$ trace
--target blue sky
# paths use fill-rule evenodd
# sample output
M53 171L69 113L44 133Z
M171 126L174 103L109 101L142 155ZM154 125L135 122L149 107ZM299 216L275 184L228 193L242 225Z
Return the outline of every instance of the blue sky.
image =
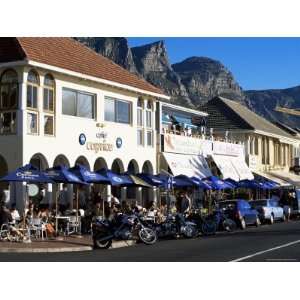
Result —
M236 79L243 89L260 89L285 88L300 85L300 38L162 38L164 37L152 38L127 38L131 47L153 42L159 40L165 40L169 57L172 63L179 62L190 56L206 56L221 61L233 74Z

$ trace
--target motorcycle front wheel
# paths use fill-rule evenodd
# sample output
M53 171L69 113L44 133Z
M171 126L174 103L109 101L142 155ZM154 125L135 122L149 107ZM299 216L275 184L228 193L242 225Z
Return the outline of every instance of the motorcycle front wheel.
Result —
M112 240L109 240L101 241L104 236L102 235L96 235L93 239L94 250L95 249L106 249L110 248L112 244Z
M193 238L197 237L199 233L196 227L197 226L187 225L186 224L185 229L183 232L184 237L189 238Z
M147 245L151 245L155 243L157 240L157 236L156 232L152 229L145 227L143 228L141 228L138 232L139 239L145 244Z
M223 221L223 225L222 223L224 230L226 230L228 232L235 231L237 229L237 225L236 225L235 221L234 221L230 219L226 219Z

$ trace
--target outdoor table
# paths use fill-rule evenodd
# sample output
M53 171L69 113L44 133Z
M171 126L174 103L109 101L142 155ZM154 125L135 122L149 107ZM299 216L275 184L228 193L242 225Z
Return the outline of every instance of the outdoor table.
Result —
M66 228L68 232L68 228L70 220L70 216L55 216L56 221L57 219L57 225L60 220L64 222L66 222L66 226L67 226ZM56 230L58 231L58 227Z

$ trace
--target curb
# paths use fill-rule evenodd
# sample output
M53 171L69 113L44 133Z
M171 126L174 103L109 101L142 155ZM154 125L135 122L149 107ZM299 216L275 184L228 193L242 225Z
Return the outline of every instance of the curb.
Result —
M35 247L37 248L31 247L33 248L1 248L0 246L0 253L49 253L76 252L80 252L91 251L95 249L91 246L75 246L73 247L65 247L45 248L41 248ZM107 250L109 250L126 247L134 246L137 243L134 241L116 241L118 242L113 242L112 246Z

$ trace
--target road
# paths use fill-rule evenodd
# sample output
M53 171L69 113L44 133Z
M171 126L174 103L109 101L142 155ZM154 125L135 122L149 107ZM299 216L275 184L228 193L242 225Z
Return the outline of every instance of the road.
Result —
M221 233L211 237L200 237L196 239L165 240L159 242L152 246L148 246L141 244L135 246L116 249L85 252L59 253L50 253L44 254L40 253L20 254L16 253L6 254L0 254L0 261L107 261L163 261L161 262L169 261L173 262L180 261L184 262L193 261L207 262L240 261L300 261L300 221L291 221L284 223L277 223L273 225L264 225L258 228L254 227L249 227L245 231L239 230L232 233Z

